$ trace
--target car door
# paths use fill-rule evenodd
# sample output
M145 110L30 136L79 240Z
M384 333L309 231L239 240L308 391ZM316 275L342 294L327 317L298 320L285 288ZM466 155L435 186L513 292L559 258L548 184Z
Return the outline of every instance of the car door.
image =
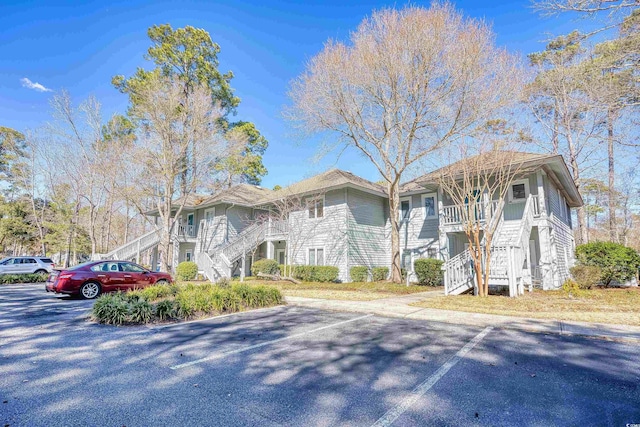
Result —
M100 282L103 292L124 291L128 290L131 286L126 280L118 262L107 262L98 264L90 269L95 272L96 280Z
M5 274L13 274L15 267L16 267L14 263L16 259L14 258L9 258L1 262L0 265L0 273Z
M21 272L24 274L29 274L34 273L38 266L36 260L32 258L23 258L22 261L21 268Z
M130 287L135 289L136 288L143 288L147 286L151 283L151 276L146 269L136 264L128 262L122 262L120 264L126 279L130 282Z
M29 259L25 258L16 258L14 262L14 266L13 273L16 274L26 274L31 272L30 270L31 264L29 263Z

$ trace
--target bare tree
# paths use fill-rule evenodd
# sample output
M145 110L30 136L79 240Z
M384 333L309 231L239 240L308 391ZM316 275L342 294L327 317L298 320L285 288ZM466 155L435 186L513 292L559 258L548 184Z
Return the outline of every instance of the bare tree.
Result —
M441 187L458 209L456 211L468 241L479 296L487 296L491 266L493 238L501 218L509 189L515 180L526 172L524 165L522 154L518 149L521 145L517 140L507 144L504 140L499 142L492 138L485 140L476 137L475 144L461 144L453 151L458 153L452 157L452 165L437 171L437 179ZM491 126L500 125L501 121L497 121Z
M175 225L188 199L212 177L214 168L226 151L224 144L219 135L217 122L221 115L220 106L213 102L206 87L194 86L187 97L183 82L178 79L155 76L139 93L140 97L137 103L133 105L131 113L140 123L139 137L133 146L130 159L137 173L132 177L131 187L138 196L133 198L139 210L144 211L149 207L142 203L148 200L157 211L161 221L160 232L161 268L166 271L169 265L169 255L171 248L171 236ZM182 197L175 200L179 191Z
M365 19L351 37L350 44L334 41L327 42L323 50L308 63L306 71L293 83L290 95L294 103L287 115L308 132L326 132L338 137L338 143L359 150L376 168L386 184L390 204L392 281L401 283L399 228L399 185L407 168L452 141L458 140L494 115L496 111L518 99L523 80L523 73L516 57L495 46L494 37L489 27L482 22L465 18L448 4L436 3L429 8L407 7L401 10L387 9L374 12L370 18Z

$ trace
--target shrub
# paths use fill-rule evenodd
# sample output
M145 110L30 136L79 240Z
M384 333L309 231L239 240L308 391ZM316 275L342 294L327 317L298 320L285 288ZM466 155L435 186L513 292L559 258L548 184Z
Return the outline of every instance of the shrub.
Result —
M274 275L280 273L280 269L279 265L277 261L272 259L263 259L256 261L252 264L251 268L251 272L253 276L257 276L259 272L260 273Z
M562 290L569 295L578 296L584 291L581 291L580 286L575 280L571 279L566 279L562 286Z
M127 322L129 313L129 305L120 292L115 294L107 294L100 296L94 304L93 309L93 316L98 322L108 324L121 325Z
M229 288L231 285L231 281L229 278L225 277L222 277L216 281L215 285L219 287L220 288Z
M365 266L355 266L350 268L350 277L352 281L357 282L366 282L368 278L368 268Z
M42 274L4 274L0 275L0 284L28 283L35 283L46 282L48 276L47 272Z
M339 268L332 266L312 266L312 281L323 282L333 282L337 281L339 273Z
M388 276L389 272L389 268L387 267L374 267L372 270L372 279L374 282L386 280Z
M186 261L178 264L176 271L176 275L178 280L186 281L195 279L198 272L198 267L196 263L190 261Z
M130 321L134 323L146 323L150 322L153 315L153 306L146 300L142 299L132 303L129 308L129 313Z
M595 242L576 246L576 257L581 265L596 266L601 268L601 280L605 285L609 285L612 281L625 282L634 278L640 263L640 256L635 250L616 243L606 242Z
M414 263L414 270L418 278L419 285L434 286L440 286L443 282L443 272L441 269L443 261L436 259L426 258L424 259L417 259Z
M297 279L308 282L333 282L337 281L339 273L338 267L330 266L319 266L299 265L293 267L293 272L292 276Z
M177 306L173 300L165 300L157 303L156 308L156 315L160 320L164 320L171 319L175 317L177 313Z
M596 285L600 282L601 278L602 271L600 267L596 266L584 265L578 265L571 268L570 271L572 278L577 282L578 286L582 289L590 289Z

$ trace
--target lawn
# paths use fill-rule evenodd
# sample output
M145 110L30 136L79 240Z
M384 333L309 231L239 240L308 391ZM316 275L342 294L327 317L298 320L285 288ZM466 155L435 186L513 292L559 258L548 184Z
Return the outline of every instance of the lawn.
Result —
M501 296L490 296L486 298L481 298L470 295L448 296L440 296L412 304L414 306L447 310L504 315L521 317L602 323L634 325L640 326L640 288L609 289L599 288L581 292L576 296L570 295L564 291L546 291L536 290L531 293L526 292L523 296L512 298Z
M269 281L251 280L250 283L255 284L262 284L277 288L286 296L327 299L346 300L363 301L387 298L399 295L405 295L420 292L443 289L442 287L431 287L414 285L396 284L388 282L366 282L332 283L306 282L298 284L287 281Z

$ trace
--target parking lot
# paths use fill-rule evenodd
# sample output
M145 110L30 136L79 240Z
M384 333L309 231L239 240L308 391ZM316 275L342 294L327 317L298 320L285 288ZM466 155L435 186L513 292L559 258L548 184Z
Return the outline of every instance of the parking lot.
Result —
M184 324L142 327L115 327L92 324L84 319L93 302L44 293L43 285L1 285L0 291L0 425L19 426L85 425L94 426L201 425L302 426L352 425L356 426L469 425L623 425L640 422L640 346L601 340L381 317L361 314L332 312L291 306L273 308Z

